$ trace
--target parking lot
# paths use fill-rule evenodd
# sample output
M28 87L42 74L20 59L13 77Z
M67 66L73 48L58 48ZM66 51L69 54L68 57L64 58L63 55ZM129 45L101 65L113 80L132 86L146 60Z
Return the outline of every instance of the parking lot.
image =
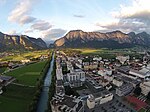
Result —
M93 109L88 109L87 105L85 103L85 112L136 112L136 111L130 108L125 104L120 101L115 97L113 97L115 98L111 101L104 104L99 105Z

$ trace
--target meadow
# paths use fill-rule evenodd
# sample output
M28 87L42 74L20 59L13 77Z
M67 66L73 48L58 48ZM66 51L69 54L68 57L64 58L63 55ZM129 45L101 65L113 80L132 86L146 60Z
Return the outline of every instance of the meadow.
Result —
M11 84L12 85L8 85L6 89L6 92L3 93L3 95L0 95L0 112L26 112L28 108L29 103L31 102L36 89L35 87L24 87Z
M33 52L29 51L19 52L14 52L14 55L12 56L7 56L0 58L0 61L18 61L28 59L37 58L41 56L42 55L44 55L48 53L50 51L48 50L41 50L37 51L31 51Z
M27 65L24 66L13 70L13 71L8 72L4 75L12 76L16 78L15 82L16 84L13 83L9 85L5 88L5 92L1 95L0 96L0 112L27 112L28 108L29 108L29 104L33 101L34 96L37 90L37 84L38 82L44 74L42 73L44 69L47 62L47 60L46 60L44 61L43 61ZM9 109L8 107L9 105Z
M133 49L106 49L102 48L104 49L72 49L75 51L81 51L79 52L83 55L97 55L103 58L108 58L109 59L114 58L119 55L123 55L127 56L128 55L132 57L136 56L134 57L140 57L140 54L136 53L135 52ZM70 48L69 50L71 50Z
M35 86L37 81L41 75L42 74L40 74L42 70L43 70L45 65L47 61L43 61L35 63L28 65L26 65L20 68L18 68L12 71L6 73L5 75L12 76L16 78L16 81L14 82L21 84L29 86Z

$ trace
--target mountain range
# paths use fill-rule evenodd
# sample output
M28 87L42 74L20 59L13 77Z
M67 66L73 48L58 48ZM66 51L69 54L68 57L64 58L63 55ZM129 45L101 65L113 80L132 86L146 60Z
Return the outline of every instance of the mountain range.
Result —
M54 46L57 48L63 47L64 48L128 48L138 46L146 47L150 47L150 35L145 32L140 33L136 34L133 32L131 32L127 34L120 31L116 31L104 33L96 32L85 32L81 30L75 30L68 32L64 37L60 38L54 42Z
M81 30L73 30L69 32L65 35L65 36L58 39L52 44L52 43L48 46L52 47L59 48L129 48L137 46L148 47L150 47L150 35L145 32L139 33L137 33L131 32L127 34L120 31L116 31L104 33L96 32L85 32ZM24 35L11 35L5 34L0 32L0 51L13 50L37 50L46 49L48 48L45 42L40 38L35 38Z
M0 33L0 51L13 50L35 50L46 49L47 47L46 43L40 38L34 38L24 35L19 35L21 36L15 35L11 35L5 34L1 32Z

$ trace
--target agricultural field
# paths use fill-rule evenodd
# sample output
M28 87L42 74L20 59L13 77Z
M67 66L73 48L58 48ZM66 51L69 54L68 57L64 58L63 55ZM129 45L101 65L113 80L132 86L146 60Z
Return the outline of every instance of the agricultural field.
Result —
M24 87L11 84L12 85L8 85L6 89L6 93L5 91L4 94L0 95L0 112L26 112L28 108L29 103L32 101L32 98L34 94L36 89L34 88L36 87ZM9 109L8 107L9 105Z
M22 67L6 73L5 75L12 76L16 78L16 81L14 82L21 84L31 86L35 86L37 81L40 76L41 71L43 70L45 65L47 61L42 61L40 62L28 65Z
M12 76L16 78L16 81L13 83L7 86L5 90L7 90L1 95L0 96L0 112L27 112L29 105L32 101L37 89L37 83L40 78L44 74L41 74L41 73L45 67L47 60L46 60L44 61L43 61L27 65L24 66L13 70L13 71L8 72L4 75ZM9 104L9 109L8 107Z
M13 56L5 56L1 58L0 57L0 61L18 61L28 59L37 58L41 56L41 55L45 55L48 54L49 50L40 50L38 51L32 51L18 52L20 53L16 52L15 52Z
M2 67L1 69L0 67L0 74L4 72L7 68L6 67Z
M83 55L97 55L103 58L109 58L107 59L114 58L118 55L128 55L132 57L140 57L140 54L136 53L131 49L112 49L114 50L108 49L73 49L74 51L78 51L79 52ZM70 48L69 50L71 50Z

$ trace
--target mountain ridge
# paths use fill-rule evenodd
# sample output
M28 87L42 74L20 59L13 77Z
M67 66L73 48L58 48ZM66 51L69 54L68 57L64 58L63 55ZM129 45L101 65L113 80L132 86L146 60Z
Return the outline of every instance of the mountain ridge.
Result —
M46 49L47 47L46 43L40 38L36 38L38 39L24 35L11 35L5 34L1 32L0 33L0 51L15 50L35 50Z
M122 32L118 30L110 32L103 33L99 32L85 32L81 30L71 30L73 31L69 31L65 36L58 39L54 42L54 46L57 47L62 47L79 48L85 47L90 48L88 47L93 48L124 48L133 47L138 45L139 46L150 47L150 35L145 32L143 32L136 34L133 32L131 32L127 34Z

